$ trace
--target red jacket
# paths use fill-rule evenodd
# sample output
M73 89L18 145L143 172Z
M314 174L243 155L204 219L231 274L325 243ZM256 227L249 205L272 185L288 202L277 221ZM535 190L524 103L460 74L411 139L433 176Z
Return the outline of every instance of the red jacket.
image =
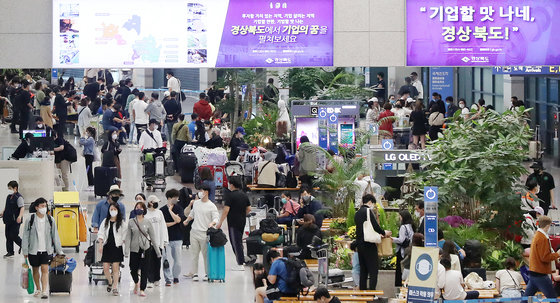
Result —
M210 120L210 119L212 115L212 109L207 100L201 100L194 104L193 109L193 113L196 113L200 119L206 120Z

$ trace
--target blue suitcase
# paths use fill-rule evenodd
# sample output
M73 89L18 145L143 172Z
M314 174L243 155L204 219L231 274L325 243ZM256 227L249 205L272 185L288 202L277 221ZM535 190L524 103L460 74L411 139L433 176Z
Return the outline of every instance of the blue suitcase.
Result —
M212 247L209 242L208 245L208 281L211 283L216 281L221 282L225 282L225 246L219 247Z

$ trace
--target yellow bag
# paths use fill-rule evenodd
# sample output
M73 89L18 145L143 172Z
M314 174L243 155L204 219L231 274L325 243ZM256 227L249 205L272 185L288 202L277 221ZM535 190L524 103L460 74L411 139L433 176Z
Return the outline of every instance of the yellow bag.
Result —
M263 233L262 236L261 235L263 241L269 243L277 241L280 235L281 234L275 233L276 234L268 233Z
M378 255L381 257L388 257L393 255L393 251L392 238L382 238L381 243L377 244L378 250Z

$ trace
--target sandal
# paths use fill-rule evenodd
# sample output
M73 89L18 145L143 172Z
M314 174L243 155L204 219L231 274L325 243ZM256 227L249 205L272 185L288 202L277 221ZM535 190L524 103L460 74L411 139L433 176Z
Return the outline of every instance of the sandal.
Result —
M109 284L108 282L107 288L107 292L109 292L109 294L112 290L112 283Z
M114 288L116 289L112 289L112 292L113 296L119 296L119 293L118 289Z

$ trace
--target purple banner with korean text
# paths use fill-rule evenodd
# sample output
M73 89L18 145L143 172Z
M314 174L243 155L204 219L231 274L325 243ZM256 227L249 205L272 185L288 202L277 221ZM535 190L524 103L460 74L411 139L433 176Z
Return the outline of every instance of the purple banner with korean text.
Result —
M560 27L560 0L535 0L531 1L515 0L407 0L407 66L492 66L537 65L560 65L560 41L553 32Z
M278 67L301 66L333 66L333 0L288 0L274 1L252 0L230 0L220 46L216 67Z

